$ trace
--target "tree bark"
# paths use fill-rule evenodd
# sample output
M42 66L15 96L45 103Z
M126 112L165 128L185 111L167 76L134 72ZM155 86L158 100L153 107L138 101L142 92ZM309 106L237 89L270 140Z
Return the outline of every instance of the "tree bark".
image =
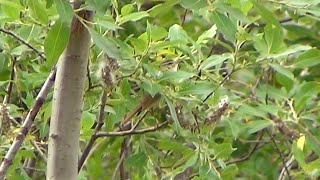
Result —
M89 33L83 24L74 16L71 27L71 32L68 44L64 52L61 56L58 63L56 79L54 91L52 113L50 125L47 173L47 179L52 180L77 180L78 169L79 138L81 123L80 119L81 119L84 89L84 82L86 74L86 68L88 59L90 43L90 37ZM84 10L77 12L78 16L88 21L91 21L93 16L93 12Z

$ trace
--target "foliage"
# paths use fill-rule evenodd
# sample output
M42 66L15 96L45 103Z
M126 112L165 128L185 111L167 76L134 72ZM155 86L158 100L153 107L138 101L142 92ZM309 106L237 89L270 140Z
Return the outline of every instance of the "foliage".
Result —
M146 95L156 96L160 94L161 98L159 102L134 117L135 122L143 118L137 129L147 128L170 119L170 125L152 132L129 136L131 140L128 154L124 161L124 169L131 174L132 179L176 178L191 177L195 179L233 179L237 177L257 179L275 179L289 171L291 177L306 179L320 177L319 160L320 151L319 126L319 71L320 61L319 38L320 2L316 0L293 0L289 1L257 0L198 0L136 1L99 0L86 2L82 7L96 11L94 22L91 27L87 27L93 40L90 55L83 110L81 137L81 150L85 147L93 132L92 127L99 115L100 96L106 88L108 92L103 131L115 131L123 119L138 106ZM0 0L0 25L18 35L35 48L45 53L46 60L8 34L0 33L0 98L4 103L1 110L2 130L0 154L4 156L26 114L30 109L40 88L68 42L71 19L74 13L71 7L66 1L12 0ZM46 154L52 94L50 94L35 120L34 125L9 170L7 175L9 179L27 179L29 168L23 163L35 158L36 162L33 178L39 178L45 175L45 162L42 156ZM109 179L122 168L120 154L125 136L98 138L86 163L80 174L81 179ZM119 64L119 68L114 69L104 74L102 70L111 63ZM6 116L11 117L10 124L6 124ZM5 100L9 94L9 101Z

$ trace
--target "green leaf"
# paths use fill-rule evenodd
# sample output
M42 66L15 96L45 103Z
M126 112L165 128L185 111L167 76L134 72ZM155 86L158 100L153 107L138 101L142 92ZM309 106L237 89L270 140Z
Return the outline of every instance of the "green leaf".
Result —
M20 5L20 1L18 0L0 0L1 9L2 13L3 13L14 20L19 19L20 17L20 13L24 8L24 7Z
M214 91L216 87L217 86L212 83L207 81L201 81L203 82L189 83L184 86L182 86L180 91L178 91L179 94L184 95L201 95L206 96Z
M9 65L10 59L3 54L0 53L0 81L6 81L10 79L10 72Z
M136 52L135 54L141 54L145 51L148 46L147 42L145 40L137 38L131 38L130 41L132 44Z
M292 81L294 78L294 76L291 71L290 71L282 66L278 64L270 64L271 67L279 73L291 79Z
M119 29L124 29L113 22L112 21L104 20L99 19L98 21L97 19L97 24L104 28L108 29L109 30L114 30L112 31Z
M127 158L126 158L125 162L125 166L129 168L131 167L136 169L137 168L141 168L145 167L148 160L148 158L146 154L142 152L141 152L134 154Z
M120 52L117 46L114 41L110 38L102 36L102 35L90 28L88 28L89 33L90 33L93 40L97 46L105 52L108 56L117 60L120 60L121 58Z
M56 4L56 8L60 16L61 21L65 23L69 26L71 25L71 22L74 14L73 9L68 1L64 0L54 0L55 4Z
M216 25L213 25L209 30L205 31L199 36L197 41L196 42L196 43L201 44L201 43L205 44L211 39L215 36L217 28Z
M220 143L222 144L215 143L211 143L210 145L210 149L212 148L214 151L214 155L215 153L216 158L225 159L230 158L231 154L237 149L235 147L234 149L230 143Z
M236 24L233 23L230 18L229 18L225 15L217 11L213 11L212 14L212 19L216 25L219 32L223 34L227 40L232 41L230 42L235 42L236 38L235 39L235 35L237 31L237 29Z
M288 30L288 32L293 34L294 36L303 37L308 36L313 37L317 35L313 32L315 31L309 31L311 30L306 27L300 25L292 24L287 24L282 26L287 30Z
M243 106L242 104L238 110L238 112L243 113L244 116L253 116L265 118L267 117L266 114L267 113L261 110L256 107L253 107L246 104L243 104Z
M174 25L169 28L169 31L168 36L170 37L170 41L178 41L186 43L190 42L190 38L180 25L174 24L176 25Z
M292 151L296 160L299 164L299 165L303 165L302 166L306 164L304 159L305 159L303 151L297 146L297 142L295 141L292 145Z
M184 44L184 42L179 40L174 40L176 41L163 41L159 42L152 46L151 47L150 49L156 51L158 51L166 48L175 47L179 46L180 44Z
M287 48L282 50L275 54L267 54L260 56L258 60L257 61L265 60L266 58L279 59L285 58L289 55L301 52L302 51L306 51L312 48L311 46L302 45L298 44L294 45L293 45Z
M308 103L309 103L311 99L316 98L316 96L319 91L319 84L315 82L305 82L301 84L300 85L297 89L297 91L294 97L295 101L294 106L296 111L298 112L305 108L307 104Z
M248 13L251 8L252 10L253 5L250 1L244 0L226 0L226 2L228 2L232 7L240 9L246 16L247 14Z
M194 153L194 150L191 149L185 146L183 146L179 143L174 141L168 140L160 140L158 145L160 149L165 150L172 150L177 152L180 153L187 155L187 154Z
M160 81L171 80L177 83L181 83L186 80L187 80L196 75L196 73L181 71L175 71L171 72L165 72L160 80Z
M125 79L121 81L120 87L122 96L128 96L131 90L131 86L127 79Z
M34 18L38 20L42 23L44 24L48 24L48 16L46 12L46 8L44 4L43 5L42 1L38 0L29 0L27 1L28 5L28 6L31 10Z
M108 9L110 5L111 1L112 0L88 0L90 1L86 1L84 2L88 5L89 9L96 11L99 15L102 14L103 16Z
M149 15L148 13L144 11L139 11L141 12L136 12L123 16L119 18L119 24L121 24L125 23L129 21L137 21L145 17L148 17Z
M254 39L253 44L256 50L262 53L267 53L267 45L265 40L263 36L265 35L262 33L258 33L260 34L255 34L253 38L252 36L253 41ZM264 60L265 57L261 58L260 57L260 60ZM259 59L257 60L258 62L259 60ZM268 53L267 55L269 55Z
M259 131L271 125L272 125L272 121L266 120L253 120L255 121L250 121L247 125L248 133L251 134Z
M310 50L305 52L299 55L298 58L295 59L294 64L296 66L300 68L302 68L314 66L320 64L320 50L318 49L312 49Z
M269 53L275 53L279 52L284 45L283 43L283 39L282 28L274 25L272 24L267 24L264 29L265 35L265 39L267 44L268 52Z
M222 55L212 55L205 60L204 61L200 66L200 69L203 70L207 70L215 66L224 62L225 60L230 59L232 58L231 54L228 54L226 53Z
M52 27L47 34L47 36L44 43L44 49L47 60L46 64L49 68L53 66L57 61L60 56L64 50L68 42L70 33L70 28L64 23L62 23L61 19L58 19Z
M232 119L228 119L227 121L226 119L227 125L228 125L230 130L231 130L232 135L234 138L238 138L239 135L241 131L242 124L239 123L241 122L233 121Z
M311 149L318 155L320 155L320 144L319 144L312 138L308 136L307 137L307 142L306 142L308 146L310 146Z
M204 165L200 166L199 171L199 175L200 179L197 180L208 179L221 179L217 173L213 168L214 167L212 167L207 164L202 164Z
M150 25L150 32L151 38L153 41L157 41L166 37L168 33L165 28L156 26ZM144 38L142 39L147 40L147 32L143 33L140 37L139 35L139 38Z
M181 127L176 113L175 107L171 100L168 98L170 97L164 96L164 98L169 108L171 116L174 121L174 126L176 131L180 131L178 130L182 128Z
M309 162L302 167L305 172L310 176L311 176L312 179L315 179L319 177L320 175L320 168L319 170L320 164L320 159L317 159L311 162Z
M161 91L161 86L155 82L151 82L150 80L144 80L141 86L144 90L145 90L153 97L158 93Z
M166 0L164 3L157 5L152 8L151 8L149 12L151 17L154 17L161 14L164 14L171 10L172 7L180 2L180 0Z
M156 66L152 64L143 64L143 67L148 73L149 74L153 77L157 79L158 79L158 78L163 76L163 72Z
M272 24L278 27L279 27L282 25L278 22L277 18L275 18L274 14L264 7L261 3L256 1L257 0L251 0L251 1L257 9L260 14L261 14L262 18L264 18L267 22Z
M84 111L82 114L81 122L82 126L82 130L84 130L91 129L96 119L96 116L93 114L87 111Z
M184 7L186 9L198 10L202 8L208 7L208 3L207 2L209 1L205 0L181 0L181 3L180 3L182 7Z
M130 14L134 9L134 8L133 4L128 4L124 5L121 9L121 15L124 16Z

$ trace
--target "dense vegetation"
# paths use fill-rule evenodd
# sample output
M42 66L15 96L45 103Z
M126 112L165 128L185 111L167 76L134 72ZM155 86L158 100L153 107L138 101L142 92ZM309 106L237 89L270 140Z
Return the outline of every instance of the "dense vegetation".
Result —
M320 141L318 128L320 124L319 107L320 31L320 0L168 0L164 1L130 0L88 0L80 7L95 11L93 23L88 22L78 15L74 16L88 29L92 39L88 64L81 124L79 157L80 161L80 179L211 179L232 179L236 178L251 179L312 179L320 176ZM66 0L0 0L0 78L1 124L0 154L2 161L27 115L32 108L38 93L67 45L72 17L76 14ZM44 179L46 172L46 161L53 92L49 92L30 130L6 174L8 179Z

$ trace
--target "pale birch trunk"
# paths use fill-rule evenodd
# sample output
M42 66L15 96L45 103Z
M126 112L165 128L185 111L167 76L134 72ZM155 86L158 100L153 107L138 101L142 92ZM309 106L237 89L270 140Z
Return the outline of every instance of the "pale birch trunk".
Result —
M80 119L81 119L84 89L84 82L86 74L86 69L90 44L90 35L86 28L74 17L71 27L71 32L69 42L64 52L61 56L58 63L56 79L54 91L53 106L50 127L47 172L47 179L54 180L76 180L78 172L79 136L81 124ZM92 21L93 12L83 10L78 12L79 16L89 21Z

